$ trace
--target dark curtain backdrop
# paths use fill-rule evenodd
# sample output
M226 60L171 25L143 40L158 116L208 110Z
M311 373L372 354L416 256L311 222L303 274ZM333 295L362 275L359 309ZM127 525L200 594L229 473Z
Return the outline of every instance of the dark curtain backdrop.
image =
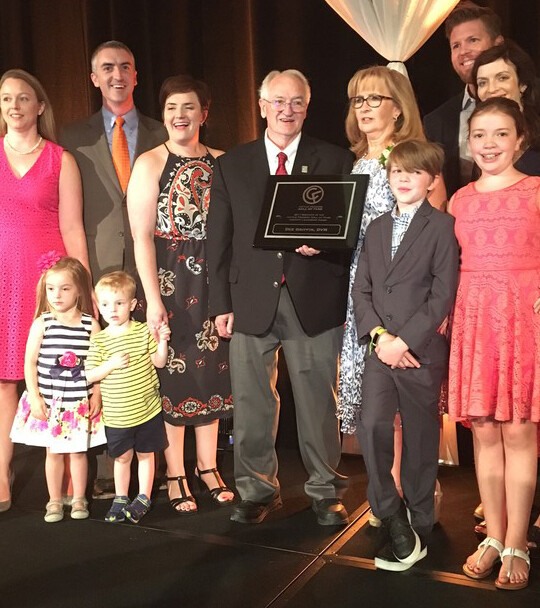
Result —
M259 136L263 125L258 113L256 89L264 75L272 69L298 68L309 77L313 95L305 129L317 136L345 146L343 123L346 106L346 84L357 68L383 62L382 58L373 50L322 0L0 0L0 72L19 66L35 74L47 88L59 126L85 116L99 108L99 94L89 80L89 60L92 50L101 42L113 38L125 42L135 53L139 83L134 94L137 106L146 114L159 118L157 98L160 85L164 78L175 73L188 72L211 85L213 97L210 119L204 138L210 145L226 149ZM440 27L433 37L406 64L423 113L428 112L462 87L450 66L448 44ZM502 17L506 36L513 38L527 50L540 66L540 2L536 0L493 0L477 3L491 6Z

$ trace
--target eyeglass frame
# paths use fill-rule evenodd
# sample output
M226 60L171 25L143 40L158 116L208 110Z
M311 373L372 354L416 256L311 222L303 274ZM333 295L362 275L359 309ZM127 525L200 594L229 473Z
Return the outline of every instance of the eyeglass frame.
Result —
M270 104L275 111L278 112L285 110L286 106L290 106L292 113L301 113L306 109L308 104L305 100L301 99L295 99L291 101L279 100L271 100L260 98L264 101ZM294 103L298 104L299 103L303 105L300 108L296 110L293 105Z
M359 109L363 107L364 103L367 103L367 106L373 109L380 107L384 99L395 101L394 98L388 96L377 94L371 94L365 97L363 96L357 96L349 98L349 102L355 109ZM368 100L371 96L371 98L375 97L380 98L380 102L376 105L371 105ZM363 100L360 102L356 100Z

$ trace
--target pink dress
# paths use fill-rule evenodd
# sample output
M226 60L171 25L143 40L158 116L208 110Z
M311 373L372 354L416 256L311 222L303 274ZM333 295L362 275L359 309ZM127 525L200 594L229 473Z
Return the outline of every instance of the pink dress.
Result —
M24 354L28 332L32 321L36 303L36 288L43 261L49 254L53 257L66 254L59 227L59 179L63 148L47 141L39 157L27 173L21 178L16 177L7 160L4 148L4 139L0 138L0 325L2 329L0 343L0 380L17 380L23 378Z
M456 234L462 250L461 273L453 320L449 375L449 415L456 420L468 420L480 417L488 417L500 421L526 419L536 422L540 421L540 314L534 314L533 304L540 295L540 213L538 205L540 194L540 177L526 177L513 185L493 192L477 192L474 182L456 192L453 205Z

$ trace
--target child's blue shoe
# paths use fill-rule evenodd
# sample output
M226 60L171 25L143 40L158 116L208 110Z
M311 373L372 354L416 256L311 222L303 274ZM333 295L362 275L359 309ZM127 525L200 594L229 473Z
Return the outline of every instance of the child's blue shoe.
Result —
M146 513L150 510L151 506L151 500L144 494L139 494L131 503L131 504L123 509L125 516L133 523L137 524Z
M125 521L126 516L124 511L125 507L129 504L129 496L116 496L113 501L111 507L107 513L105 517L105 521L112 523L119 523Z

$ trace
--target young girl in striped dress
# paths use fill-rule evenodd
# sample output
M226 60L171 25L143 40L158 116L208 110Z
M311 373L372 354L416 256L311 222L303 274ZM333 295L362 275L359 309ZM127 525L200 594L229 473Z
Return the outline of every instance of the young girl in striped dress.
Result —
M69 465L73 489L70 517L83 520L89 516L85 494L87 479L87 448L103 444L106 440L100 413L101 405L99 394L93 392L85 377L84 363L90 343L90 335L100 331L99 323L91 316L92 305L90 290L90 279L86 270L77 259L66 257L56 260L51 256L52 265L42 275L37 286L37 308L27 341L24 370L26 390L21 397L11 433L12 441L29 445L46 447L45 474L50 497L46 507L45 521L51 523L60 521L63 517L62 483L66 461Z

